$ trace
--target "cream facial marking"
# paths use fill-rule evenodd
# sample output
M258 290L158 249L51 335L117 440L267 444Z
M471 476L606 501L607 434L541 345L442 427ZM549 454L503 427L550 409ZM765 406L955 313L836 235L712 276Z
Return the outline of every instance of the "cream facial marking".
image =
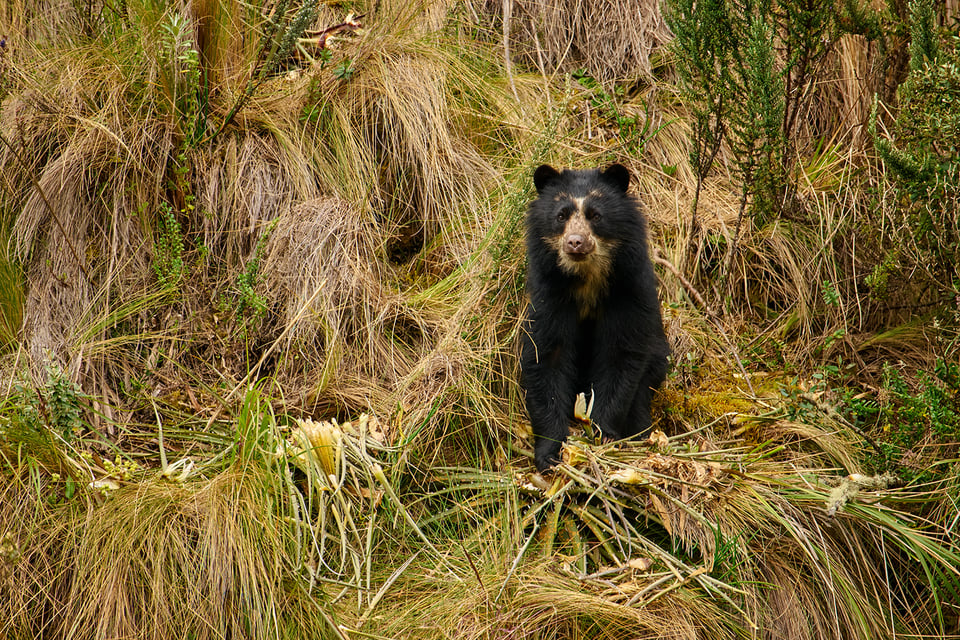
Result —
M561 238L561 245L557 248L561 256L577 262L587 259L594 250L596 245L591 226L584 216L582 209L577 209L566 222Z
M563 271L577 278L572 287L572 292L578 307L580 319L593 315L598 306L598 300L607 293L609 278L613 263L613 257L618 243L614 241L603 241L597 240L595 251L585 260L575 261L562 254L557 263Z
M606 294L617 241L599 239L593 232L591 224L586 217L587 201L602 198L603 194L597 190L592 190L582 197L574 197L567 193L560 193L553 199L557 202L566 201L575 206L574 210L565 223L563 231L556 236L542 238L544 242L553 248L557 255L557 264L561 270L576 279L571 288L571 292L578 308L579 315L581 319L591 316L595 313L600 299Z

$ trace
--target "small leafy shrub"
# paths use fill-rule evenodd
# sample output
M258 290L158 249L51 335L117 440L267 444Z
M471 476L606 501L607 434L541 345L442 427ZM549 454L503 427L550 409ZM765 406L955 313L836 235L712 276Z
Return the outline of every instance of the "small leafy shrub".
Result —
M47 378L43 386L36 388L20 383L15 383L13 387L14 393L11 401L14 409L11 422L22 431L39 432L47 427L69 443L82 433L84 426L82 415L82 404L85 397L78 384L72 381L57 367L49 367L47 371Z
M615 85L612 94L603 88L601 83L591 76L583 69L578 69L572 73L572 77L580 83L590 94L590 106L604 120L614 128L623 146L623 150L634 155L642 155L644 144L649 133L650 123L649 118L642 120L635 116L623 113L620 106L625 98L625 90L623 85Z
M928 458L942 451L942 447L955 447L960 440L960 364L939 359L932 374L922 374L917 391L911 389L898 370L890 366L884 367L883 384L879 406L876 410L880 423L879 445L884 457L878 466L883 469L899 465L901 475L912 476L917 479L930 479Z
M916 0L910 4L911 38L909 75L899 89L900 108L893 130L893 138L877 138L877 148L893 179L896 199L895 208L902 216L896 261L925 270L930 281L948 296L960 295L960 274L957 267L957 256L960 251L960 170L960 36L956 33L941 37L936 28L933 6L928 0Z
M355 72L355 69L352 62L349 58L346 58L332 68L331 72L335 78L348 82Z
M822 61L829 52L837 26L834 4L826 0L786 1L775 4L728 3L721 0L668 0L664 15L675 37L670 47L675 54L679 88L690 111L692 131L690 162L698 181L693 207L693 223L696 227L696 207L701 186L711 170L724 141L730 142L741 188L740 219L747 213L762 223L779 214L789 188L800 121L814 95Z
M279 219L275 219L267 228L259 239L255 248L253 257L248 261L244 271L237 275L236 286L236 311L238 319L254 323L258 322L266 312L267 308L265 299L257 293L256 289L261 277L260 268L267 242Z
M171 205L166 202L161 202L160 228L154 248L154 256L153 267L159 281L164 287L173 287L178 284L187 271L183 259L184 246L183 237L176 213Z
M903 270L899 265L897 254L895 250L891 250L886 253L881 261L873 267L872 271L864 279L865 284L869 287L871 297L876 300L882 300L888 297L890 277L899 273Z
M873 473L891 472L906 481L931 481L942 477L950 470L934 466L940 461L955 457L960 441L960 365L945 358L938 359L932 372L922 373L912 381L894 366L885 363L879 389L865 390L857 385L847 386L852 365L844 365L842 361L822 366L803 384L797 377L780 391L787 417L791 420L813 425L822 423L825 413L837 412L862 438L868 455L867 462Z
M164 85L185 144L193 147L204 135L206 118L203 113L203 105L201 87L201 78L200 55L194 44L192 37L193 29L190 21L178 13L171 13L161 26L162 30L161 44L166 61L164 79Z

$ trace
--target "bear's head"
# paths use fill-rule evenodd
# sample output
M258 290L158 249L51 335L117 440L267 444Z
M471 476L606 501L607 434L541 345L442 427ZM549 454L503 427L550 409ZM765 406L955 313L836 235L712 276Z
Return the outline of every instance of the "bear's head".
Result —
M635 226L637 218L636 208L627 195L630 177L628 170L619 163L600 170L565 170L561 172L548 165L539 166L534 173L534 182L539 197L531 207L528 228L555 254L557 267L569 275L592 281L604 281L608 275L617 246L624 240L625 231Z

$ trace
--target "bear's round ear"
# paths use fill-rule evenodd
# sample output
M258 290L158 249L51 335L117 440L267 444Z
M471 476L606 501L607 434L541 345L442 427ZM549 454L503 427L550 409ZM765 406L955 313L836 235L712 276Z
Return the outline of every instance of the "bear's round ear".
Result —
M629 186L630 176L628 169L620 164L613 164L601 172L601 178L622 192L626 193Z
M542 193L545 187L560 177L560 175L558 171L551 166L545 164L538 167L535 171L533 177L535 186L538 193Z

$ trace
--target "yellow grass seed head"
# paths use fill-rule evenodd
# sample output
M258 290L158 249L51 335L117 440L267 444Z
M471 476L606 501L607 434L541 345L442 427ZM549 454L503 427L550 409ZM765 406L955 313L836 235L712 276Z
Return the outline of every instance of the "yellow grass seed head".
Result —
M299 441L307 457L319 465L323 473L327 476L336 475L337 465L342 445L342 433L339 426L334 422L326 421L298 420ZM293 436L297 438L297 431Z
M635 485L645 483L649 481L649 476L640 469L632 468L617 469L609 475L609 481L614 483Z

